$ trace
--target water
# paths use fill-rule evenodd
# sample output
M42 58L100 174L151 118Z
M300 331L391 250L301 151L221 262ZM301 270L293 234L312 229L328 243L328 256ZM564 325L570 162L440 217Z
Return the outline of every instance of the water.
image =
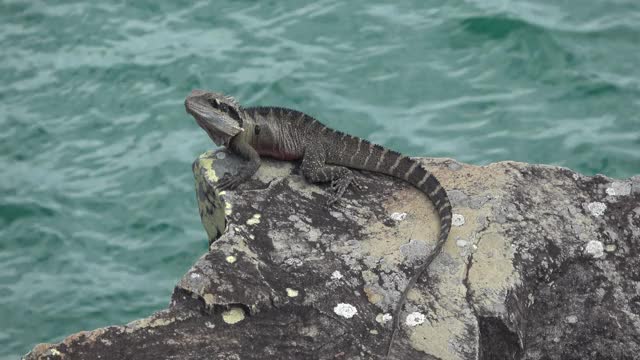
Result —
M71 333L138 319L166 306L174 284L206 248L206 238L198 218L190 163L213 144L184 111L183 98L193 88L219 89L233 95L246 104L279 105L304 110L329 125L412 155L450 157L477 165L505 159L566 166L587 174L602 173L619 178L640 173L640 2L633 0L430 1L428 7L420 1L317 1L302 7L298 1L218 1L214 2L140 1L125 3L0 0L0 230L0 358L15 358L39 342L54 342Z

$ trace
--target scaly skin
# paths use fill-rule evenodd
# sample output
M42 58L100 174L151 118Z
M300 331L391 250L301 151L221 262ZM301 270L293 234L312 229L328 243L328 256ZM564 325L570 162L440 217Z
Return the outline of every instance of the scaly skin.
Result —
M334 192L328 201L329 205L339 200L349 186L360 188L350 168L364 170L386 174L407 181L425 193L434 204L440 218L440 233L435 247L419 267L402 292L393 314L394 322L386 356L389 357L399 325L400 314L409 291L441 251L451 228L451 206L447 195L437 179L417 161L363 139L330 129L311 117L299 111L276 107L256 107L242 108L234 99L218 93L195 90L184 100L186 109L217 145L223 145L247 161L236 176L225 174L217 186L221 189L232 189L251 177L259 168L261 155L283 160L302 160L302 174L311 183L330 182Z

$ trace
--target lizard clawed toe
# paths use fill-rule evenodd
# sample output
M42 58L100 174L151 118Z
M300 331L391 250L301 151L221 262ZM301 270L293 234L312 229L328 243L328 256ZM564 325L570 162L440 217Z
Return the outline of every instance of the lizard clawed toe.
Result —
M358 181L354 176L350 184L353 188L354 190L358 191L362 191L364 188L359 179Z
M216 185L216 189L221 190L232 190L236 188L243 181L240 177L232 175L229 173L225 173L223 177L218 181Z
M334 192L327 202L327 205L331 205L340 200L344 194L346 190L351 184L354 188L358 190L362 188L356 180L353 175L348 175L350 176L345 176L337 179L331 182L330 188Z

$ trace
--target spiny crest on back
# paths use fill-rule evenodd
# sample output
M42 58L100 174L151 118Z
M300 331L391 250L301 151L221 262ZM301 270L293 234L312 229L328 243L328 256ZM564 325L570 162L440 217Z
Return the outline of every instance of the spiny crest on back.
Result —
M229 104L234 106L234 107L238 108L240 107L240 103L233 97L228 95L224 95L224 97Z
M206 94L207 98L211 103L212 99L218 103L223 103L229 106L233 107L237 109L240 109L241 107L240 103L233 97L222 93L214 92L210 92Z

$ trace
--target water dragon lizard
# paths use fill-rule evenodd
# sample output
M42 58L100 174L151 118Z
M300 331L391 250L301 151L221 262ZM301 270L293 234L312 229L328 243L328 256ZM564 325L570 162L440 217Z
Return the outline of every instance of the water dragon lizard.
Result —
M312 117L300 111L278 107L242 107L234 98L218 93L194 89L185 100L186 111L193 116L198 124L218 146L224 146L247 161L235 175L225 174L216 185L220 190L233 189L251 177L260 167L262 155L282 160L302 160L301 168L303 176L311 183L330 182L333 193L328 200L328 206L339 200L349 186L360 188L357 180L350 168L386 174L407 181L426 194L434 204L440 218L440 232L434 249L424 260L403 290L394 310L392 331L385 357L389 357L399 325L400 314L410 290L440 252L448 236L451 226L451 205L446 192L437 179L416 160L369 141L330 129Z

